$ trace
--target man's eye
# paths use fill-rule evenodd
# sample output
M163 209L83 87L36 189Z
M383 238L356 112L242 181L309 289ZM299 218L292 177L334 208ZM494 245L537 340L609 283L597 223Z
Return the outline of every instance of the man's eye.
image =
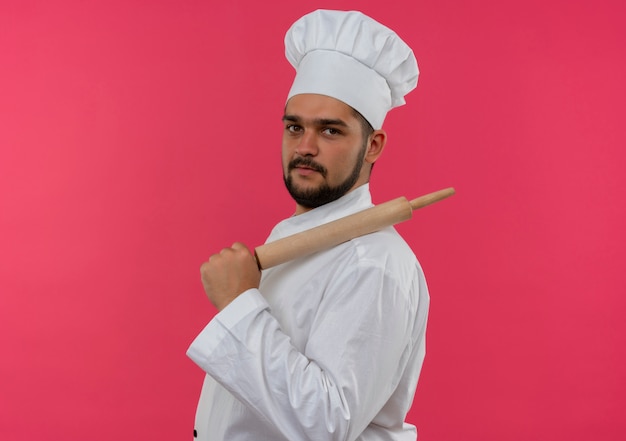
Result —
M296 125L290 124L286 126L286 130L289 132L294 133L301 131L301 127Z
M325 128L322 132L328 135L337 135L341 133L340 131L334 128Z

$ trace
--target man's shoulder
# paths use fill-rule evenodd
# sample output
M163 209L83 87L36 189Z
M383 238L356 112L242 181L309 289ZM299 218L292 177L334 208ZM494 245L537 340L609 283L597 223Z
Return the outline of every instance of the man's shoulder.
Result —
M359 246L363 252L369 255L385 255L389 253L393 254L400 253L404 256L409 255L415 257L410 247L403 237L398 233L394 227L385 227L387 228L365 235L353 239L355 245Z
M379 231L355 238L344 245L343 256L346 260L345 265L369 268L380 268L386 271L392 271L398 270L404 274L420 265L412 249L400 234L392 227L388 227Z

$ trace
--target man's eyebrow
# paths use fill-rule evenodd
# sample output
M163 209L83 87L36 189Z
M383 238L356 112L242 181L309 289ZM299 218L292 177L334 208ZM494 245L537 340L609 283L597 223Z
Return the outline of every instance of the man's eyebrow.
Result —
M319 119L314 120L318 125L323 126L331 125L336 126L348 127L347 123L344 121L340 119L332 119L323 118Z
M344 127L348 127L347 123L341 119L323 118L312 119L312 123L319 126L324 126L331 125ZM295 115L291 115L285 114L282 119L284 121L297 122L301 122L302 120L301 118Z

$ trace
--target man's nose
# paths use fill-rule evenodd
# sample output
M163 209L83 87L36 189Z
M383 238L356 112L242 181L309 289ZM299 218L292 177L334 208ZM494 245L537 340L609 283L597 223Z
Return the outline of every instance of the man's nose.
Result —
M317 138L315 133L311 131L305 131L301 137L298 144L296 148L296 153L302 156L314 156L318 154L318 149Z

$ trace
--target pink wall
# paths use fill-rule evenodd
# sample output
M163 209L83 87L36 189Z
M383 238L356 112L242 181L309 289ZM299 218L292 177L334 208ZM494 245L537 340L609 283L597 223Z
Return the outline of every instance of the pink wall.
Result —
M213 314L198 279L198 266L208 255L237 240L260 245L274 222L291 213L292 203L281 185L279 156L282 106L293 72L283 56L282 37L292 20L318 7L359 8L397 30L415 49L422 72L418 88L388 118L389 146L374 173L372 187L377 203L401 195L414 196L455 185L458 195L418 213L413 221L399 226L425 267L432 295L427 357L410 420L420 428L420 440L621 440L626 438L626 355L625 148L626 8L623 1L405 1L404 7L376 1L227 2L191 1L0 1L0 439L25 440L189 439L202 373L184 356L188 344Z

